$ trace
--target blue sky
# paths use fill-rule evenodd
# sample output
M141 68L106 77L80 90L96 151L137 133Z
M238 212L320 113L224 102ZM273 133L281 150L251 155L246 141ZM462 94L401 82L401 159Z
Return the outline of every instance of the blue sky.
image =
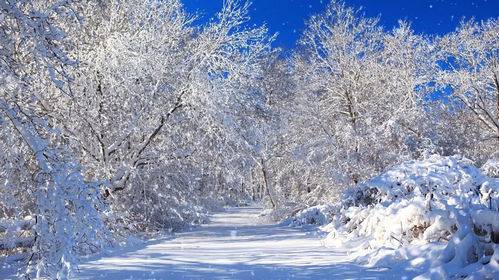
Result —
M406 19L412 22L412 26L418 33L433 34L439 35L454 30L463 16L467 18L473 17L479 20L495 17L499 17L499 0L345 0L347 4L354 7L362 7L366 15L374 17L380 15L382 25L388 28L394 27L399 19ZM271 33L279 32L279 36L275 42L275 46L290 49L294 46L304 27L304 23L310 15L320 13L330 0L252 0L251 17L250 25L266 23ZM207 19L219 10L222 4L222 0L182 0L188 12L196 12L201 15L201 21Z

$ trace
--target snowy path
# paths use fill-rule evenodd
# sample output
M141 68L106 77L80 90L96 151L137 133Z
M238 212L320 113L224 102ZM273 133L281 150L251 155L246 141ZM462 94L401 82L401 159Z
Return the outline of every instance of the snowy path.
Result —
M259 208L246 207L229 209L225 212L213 215L210 223L188 232L177 234L176 238L147 245L140 249L82 264L80 270L79 279L247 279L389 279L389 275L373 269L368 269L350 262L347 252L333 251L322 246L320 239L301 230L279 225L256 223Z

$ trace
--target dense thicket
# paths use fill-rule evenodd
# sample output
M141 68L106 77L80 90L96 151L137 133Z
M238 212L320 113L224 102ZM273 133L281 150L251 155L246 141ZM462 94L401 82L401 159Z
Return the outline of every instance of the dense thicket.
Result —
M29 261L27 276L67 278L75 256L94 252L128 234L180 228L187 224L202 222L207 211L218 205L263 199L273 209L299 208L335 199L341 191L402 160L423 157L430 153L463 154L481 164L499 155L499 23L496 18L485 22L463 22L457 30L443 37L431 38L415 34L407 22L392 30L384 30L375 19L366 18L359 12L334 0L322 14L311 18L293 55L286 57L271 47L273 38L264 27L247 28L249 3L226 0L222 10L207 25L198 25L195 17L185 12L180 0L77 1L59 0L0 0L0 192L0 254L7 255L19 253Z

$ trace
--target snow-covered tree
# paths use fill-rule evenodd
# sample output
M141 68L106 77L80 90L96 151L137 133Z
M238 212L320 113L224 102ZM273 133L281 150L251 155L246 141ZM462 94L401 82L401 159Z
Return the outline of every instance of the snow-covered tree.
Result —
M57 24L57 18L71 15L71 4L67 1L0 1L0 8L2 19L0 26L0 38L2 42L0 50L0 71L1 75L0 96L0 114L2 121L2 133L15 132L15 135L4 137L8 141L17 138L23 142L13 147L6 147L5 154L17 156L32 162L27 166L32 179L27 181L34 186L17 185L16 192L25 191L24 204L33 209L23 209L24 215L33 215L33 235L32 244L26 277L66 279L70 273L76 252L90 248L98 248L107 232L96 209L100 205L98 192L96 185L87 183L83 179L80 167L59 137L59 133L50 127L43 116L35 109L44 92L39 91L41 84L51 84L60 89L68 77L65 72L64 68L73 64L65 54L64 48L59 46L65 35ZM1 179L4 186L18 184L23 181L9 181L9 177ZM12 168L2 166L2 173L10 172ZM4 211L5 218L10 218L8 211ZM15 178L21 180L25 178Z
M65 27L70 30L67 42L70 57L79 62L71 73L73 80L62 90L47 90L54 93L41 102L41 110L51 117L54 126L59 127L87 170L86 178L100 181L105 188L105 195L119 213L134 212L121 218L139 222L141 227L153 224L170 227L169 223L148 221L156 216L166 220L173 215L157 214L167 209L171 199L181 205L185 199L199 196L188 194L200 188L202 174L210 174L220 184L228 180L233 182L240 174L237 163L248 155L238 149L242 146L233 120L241 106L251 106L252 84L262 76L261 65L271 51L270 46L271 39L265 27L247 28L242 25L248 20L249 2L227 1L217 16L205 26L197 28L193 27L193 18L184 12L180 0L164 1L138 1L112 2L90 1L79 5L77 10L82 18L63 22ZM141 206L129 208L130 202L142 199ZM149 198L157 202L150 207ZM161 172L170 176L158 176Z
M343 2L333 1L323 14L311 18L300 42L301 48L294 58L294 71L297 85L295 129L294 133L295 151L307 171L300 174L307 174L302 180L310 188L309 192L319 186L314 196L321 196L324 190L333 182L338 186L352 185L399 160L401 155L410 155L415 148L410 144L410 140L418 142L422 136L415 124L419 121L418 116L423 114L422 96L431 80L433 50L428 40L413 33L408 24L401 22L399 27L390 32L382 31L377 19L365 18L360 12L346 6Z
M461 144L467 143L465 147L457 145L454 149L471 156L481 162L485 161L490 154L496 151L499 144L499 38L499 22L496 18L479 23L474 21L463 22L455 32L449 34L438 40L438 48L440 52L438 83L442 97L440 101L447 111L449 124L462 140ZM447 131L441 130L442 134Z

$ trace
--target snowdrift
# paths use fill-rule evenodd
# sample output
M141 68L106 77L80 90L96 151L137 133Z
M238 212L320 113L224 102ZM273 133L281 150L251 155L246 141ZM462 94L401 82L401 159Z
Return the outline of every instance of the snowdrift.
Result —
M329 233L324 243L329 246L343 245L354 240L363 239L363 249L378 250L382 248L396 250L417 246L424 247L426 251L420 255L432 256L430 260L419 261L428 265L422 267L420 279L443 279L468 277L480 279L499 279L499 179L487 176L470 161L460 156L445 157L434 155L424 160L406 162L396 166L379 175L348 190L343 194L341 202L333 206L322 206L306 209L298 213L293 219L293 225L312 224L327 224L321 229ZM431 253L432 244L435 252ZM323 222L328 217L329 222Z

